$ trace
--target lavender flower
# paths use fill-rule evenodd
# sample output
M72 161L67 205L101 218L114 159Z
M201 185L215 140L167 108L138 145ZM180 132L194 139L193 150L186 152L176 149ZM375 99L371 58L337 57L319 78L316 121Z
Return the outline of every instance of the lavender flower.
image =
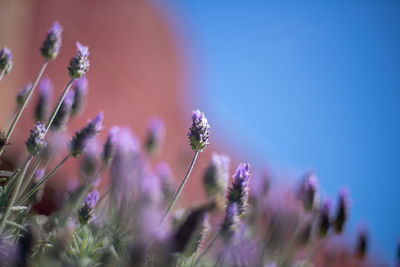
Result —
M21 89L17 95L16 100L18 105L21 106L24 104L28 96L30 90L33 84L29 83L22 88Z
M330 216L330 201L328 200L326 200L322 205L319 210L318 224L317 226L318 230L318 234L321 238L326 236L330 227L331 223Z
M188 136L189 140L189 142L193 150L197 152L202 152L209 143L210 131L210 126L207 119L202 111L196 110L192 112L192 126L189 130Z
M249 188L249 184L250 172L249 173L250 165L248 164L240 163L235 172L233 176L234 180L232 186L229 190L228 195L228 205L233 203L237 203L238 211L240 216L245 213L248 201Z
M44 137L45 135L46 130L44 126L39 121L33 128L30 132L30 135L26 142L25 141L27 148L28 152L33 156L37 155L42 149L45 145Z
M53 24L49 30L41 48L40 49L41 52L43 57L47 60L52 60L56 58L59 52L61 46L62 40L62 33L63 29L57 21L53 23Z
M171 199L175 191L175 181L171 170L168 164L164 162L161 162L156 165L156 170L157 174L161 181L161 187L165 203L169 202Z
M348 204L347 193L348 192L343 189L342 189L339 194L337 207L335 217L333 221L333 227L336 233L339 234L343 231L344 225L346 223L348 215Z
M225 195L225 193L229 177L229 169L230 159L225 155L220 155L213 153L209 164L205 171L204 178L203 178L205 190L210 197L221 196Z
M158 153L160 149L165 135L165 129L163 124L162 121L157 118L154 118L149 122L148 127L148 136L146 142L146 148L149 154L153 154Z
M74 99L71 110L71 116L76 116L80 114L85 106L88 89L88 82L86 78L87 77L81 77L75 81L73 89L74 93Z
M303 205L304 209L308 211L312 210L314 208L316 201L317 183L318 185L316 176L312 173L307 173L305 176L304 181L300 189L299 195Z
M71 79L77 79L85 75L90 66L88 58L89 54L88 48L87 46L83 46L81 43L77 42L76 44L77 48L77 55L73 58L71 59L70 64L68 68Z
M221 234L224 239L226 242L230 240L234 235L238 229L239 223L240 222L239 215L239 211L237 203L233 202L227 206L224 220L221 226Z
M358 259L363 260L366 256L368 249L368 236L367 231L363 226L360 230L359 228L358 236L357 237L355 251L355 255Z
M87 147L84 152L84 156L81 165L81 170L85 177L90 177L94 175L96 170L98 166L97 162L98 152L98 144L96 140L94 140L87 145Z
M99 195L97 190L94 190L88 194L85 198L83 202L83 204L78 213L79 222L83 225L87 224L93 217L93 210L97 203L99 199Z
M38 121L46 121L49 114L50 103L53 91L53 85L50 79L46 77L41 79L38 90L39 90L39 96L35 109L35 119Z
M102 129L103 116L103 112L100 112L97 116L84 127L82 129L77 131L75 135L69 143L68 146L69 152L71 156L75 157L79 157L85 148L88 142L96 136L98 132Z
M103 146L103 150L101 154L101 159L103 163L103 164L107 165L110 163L113 156L115 145L116 139L119 132L119 127L115 126L110 129L110 130L106 141Z
M3 47L1 51L0 49L0 72L5 73L3 74L8 74L12 69L13 62L12 61L12 55L11 51L7 47Z
M65 128L68 122L70 117L72 104L74 99L74 93L73 91L69 91L63 101L52 123L50 128L52 131L56 131L61 130Z

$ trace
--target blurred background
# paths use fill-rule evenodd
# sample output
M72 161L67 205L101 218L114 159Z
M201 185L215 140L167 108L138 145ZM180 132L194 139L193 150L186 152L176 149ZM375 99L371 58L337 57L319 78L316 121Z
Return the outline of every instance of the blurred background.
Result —
M319 179L323 197L335 197L338 190L344 186L348 188L351 196L350 223L346 230L350 239L360 221L365 221L371 232L371 250L375 256L384 258L386 262L393 262L400 231L399 163L400 137L399 121L400 107L400 5L399 1L371 1L362 4L352 1L337 3L304 2L228 1L189 1L177 0L161 1L129 0L109 1L103 0L67 1L55 0L33 1L14 1L0 0L0 47L7 45L14 53L14 71L0 83L0 117L2 126L15 106L14 96L26 82L34 78L41 63L39 48L47 30L53 21L58 20L64 28L62 49L59 58L50 64L46 73L53 81L59 93L68 80L66 67L75 50L74 46L77 39L91 48L91 69L88 74L90 89L86 112L69 127L70 135L100 110L104 110L106 129L113 125L129 125L142 141L145 137L147 120L156 115L166 123L167 132L165 145L159 159L169 162L178 180L182 176L192 155L185 136L190 123L190 110L198 108L206 113L212 128L212 144L201 156L191 181L185 189L185 201L190 202L202 198L201 173L209 159L210 152L216 151L230 154L235 163L242 161L251 163L255 173L266 166L274 173L276 183L293 183L308 169L314 169ZM7 151L8 158L15 158L23 148L22 142L33 123L28 109L11 142L15 145ZM61 179L54 185L55 191L63 186Z

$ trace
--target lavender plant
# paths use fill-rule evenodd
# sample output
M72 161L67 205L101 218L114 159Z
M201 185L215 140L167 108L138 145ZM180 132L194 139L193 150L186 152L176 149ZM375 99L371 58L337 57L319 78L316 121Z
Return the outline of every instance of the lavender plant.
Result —
M368 257L369 239L366 230L359 231L353 249L344 248L340 255L330 251L330 240L333 235L342 235L349 216L348 193L341 190L332 217L329 200L319 204L316 176L308 171L298 187L294 185L285 191L271 187L272 173L256 175L250 184L250 164L239 163L230 184L229 157L213 153L209 165L204 169L203 184L207 199L200 204L176 207L181 194L199 155L209 144L210 126L203 112L197 110L193 111L188 135L189 145L195 154L181 183L177 185L170 167L165 162L157 163L153 171L153 162L161 148L165 137L164 125L156 118L149 123L143 152L138 140L129 128L113 126L100 149L97 134L102 130L103 116L102 111L84 126L67 142L62 129L69 127L67 118L82 115L87 94L88 82L85 75L89 68L89 49L77 42L77 53L70 61L68 68L69 80L53 109L50 109L53 87L48 77L41 78L49 62L55 59L60 52L62 28L56 21L48 32L40 50L44 60L34 81L18 93L16 111L10 116L10 124L0 136L0 158L14 129L40 80L38 97L32 117L36 121L26 141L26 161L19 168L0 171L0 266L310 266L314 263L318 266L343 266L351 264L373 266L374 262ZM54 176L67 160L75 160L84 155L76 172L79 178L76 186L61 193L64 201L48 215L39 214L35 207L44 197L48 180ZM5 47L0 52L0 80L13 69L10 49ZM109 186L102 187L98 184L109 172L110 176ZM47 135L50 128L53 135ZM330 257L323 256L329 251Z

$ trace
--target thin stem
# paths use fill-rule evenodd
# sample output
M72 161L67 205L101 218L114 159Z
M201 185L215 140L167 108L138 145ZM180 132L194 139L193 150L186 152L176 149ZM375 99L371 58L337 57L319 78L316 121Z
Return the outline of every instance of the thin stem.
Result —
M6 171L0 170L0 177L8 177L13 176L14 172L8 171Z
M25 173L31 161L33 156L31 155L30 155L27 160L24 166L22 171L18 175L16 183L17 183L11 196L11 198L3 215L0 222L0 231L1 233L3 229L7 220L7 218L11 209L12 205L13 206L20 188Z
M195 261L194 265L196 265L205 254L209 251L216 241L220 236L220 229L213 237L212 239L207 246L202 252L199 256Z
M196 160L200 152L196 151L193 158L191 163L184 178L181 183L178 189L169 205L167 210L163 217L162 222L162 223L165 221L174 205L176 201L180 195L187 180L194 166Z
M26 98L24 102L18 111L16 116L15 116L13 121L10 127L7 132L6 137L6 143L8 143L8 141L18 121L21 116L23 111L27 105L32 94L39 81L45 70L47 66L48 62L46 59L42 64L40 68L39 72L32 85ZM0 157L4 149L4 146L0 151Z
M2 71L0 74L0 82L4 76L5 72L6 71Z
M68 83L64 89L64 90L61 96L58 101L56 106L51 115L46 125L46 129L45 134L46 135L52 124L62 103L70 88L74 80L75 79L71 79Z
M42 150L39 155L39 156L36 160L36 161L33 166L31 170L28 174L27 178L25 182L22 186L22 188L18 197L25 191L30 182L32 178L35 173L36 170L41 162L43 158L43 150Z
M14 109L14 110L10 116L9 117L6 123L4 128L2 129L8 129L10 125L12 119L14 118L18 111L18 107L17 105Z
M18 205L20 205L30 198L33 195L37 192L42 185L43 184L49 180L61 166L71 155L69 154L63 158L52 171L37 184L25 195L23 199L18 202Z

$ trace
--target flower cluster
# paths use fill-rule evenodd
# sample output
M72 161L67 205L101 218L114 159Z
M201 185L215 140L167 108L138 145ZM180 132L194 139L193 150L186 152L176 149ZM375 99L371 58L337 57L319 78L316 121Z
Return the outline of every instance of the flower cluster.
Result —
M81 43L77 42L76 44L77 48L77 55L71 59L70 64L68 68L71 79L76 79L80 78L85 75L85 74L88 70L90 65L89 62L88 58L89 54L90 54L87 46L83 46Z
M28 151L31 155L36 155L42 150L45 145L44 137L45 135L46 130L44 126L39 121L33 128L30 132L30 133L29 137L25 143Z
M204 113L199 110L195 110L192 114L192 126L189 130L188 136L189 140L189 142L193 150L196 151L200 152L204 150L206 146L210 145L209 144L210 130L210 126L207 119L204 114Z
M11 71L13 63L12 60L12 54L10 50L6 47L3 47L0 51L0 72L6 74L7 74Z
M61 47L62 39L62 31L63 29L58 22L54 22L52 26L49 30L41 48L40 49L41 52L43 57L47 60L52 60L56 58L58 54Z

